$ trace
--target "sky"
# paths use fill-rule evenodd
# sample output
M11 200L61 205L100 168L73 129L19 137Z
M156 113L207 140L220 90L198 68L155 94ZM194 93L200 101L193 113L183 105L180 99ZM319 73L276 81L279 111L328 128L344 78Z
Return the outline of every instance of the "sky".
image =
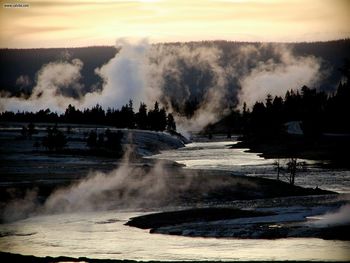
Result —
M323 41L350 37L350 0L191 0L125 0L103 1L81 0L23 1L1 0L0 15L0 48L34 48L57 47L70 47L100 45L114 45L116 39L124 38L133 39L147 38L151 42L161 42L213 40L258 41L287 42L312 41ZM23 3L22 7L13 7L14 3Z

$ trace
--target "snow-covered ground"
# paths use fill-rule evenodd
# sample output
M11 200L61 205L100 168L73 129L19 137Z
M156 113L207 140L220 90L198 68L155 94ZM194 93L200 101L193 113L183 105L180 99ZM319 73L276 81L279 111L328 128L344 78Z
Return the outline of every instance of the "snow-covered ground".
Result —
M131 147L141 156L147 156L158 153L165 150L175 149L185 146L180 137L173 136L165 132L120 129L90 125L82 125L60 124L58 126L59 130L63 131L67 139L66 149L71 150L71 155L69 151L61 153L48 153L43 146L33 147L37 141L40 145L43 137L47 135L46 129L48 126L53 127L53 124L36 124L37 133L33 134L31 138L25 138L21 137L21 130L23 125L28 125L25 123L1 123L0 130L0 185L11 184L13 181L18 183L68 181L86 176L89 172L95 170L110 171L120 164L118 158L90 155L86 140L90 131L94 131L98 134L103 133L109 128L112 132L122 131L123 135L122 143L125 151Z
M155 154L165 150L176 149L186 146L184 143L179 137L173 136L166 132L161 132L140 130L134 129L135 130L120 129L123 133L123 144L130 144L135 146L138 153L143 156L147 156Z

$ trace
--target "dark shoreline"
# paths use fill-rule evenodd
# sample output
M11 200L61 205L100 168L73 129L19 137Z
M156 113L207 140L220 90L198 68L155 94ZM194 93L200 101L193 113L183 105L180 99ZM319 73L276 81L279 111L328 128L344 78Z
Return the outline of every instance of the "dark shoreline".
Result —
M152 207L158 209L170 208L176 206L196 207L215 206L216 203L225 204L241 200L251 200L271 198L313 196L338 195L334 192L317 188L306 188L289 184L285 182L259 177L233 175L229 172L210 170L206 171L202 170L192 170L172 165L166 162L166 175L164 179L164 192L155 195L154 200L148 200L147 207ZM47 183L32 182L27 184L22 184L4 185L0 186L0 216L6 209L8 204L13 201L17 202L26 199L26 196L30 191L34 191L36 195L35 202L37 205L34 210L26 211L19 217L15 220L26 218L29 214L35 214L44 205L47 198L58 189L64 189L78 184L83 178L76 178L75 182L71 180L67 181ZM140 167L139 165L134 168L135 174L131 175L135 180L141 177L152 179L152 175L148 175L149 170L153 169L153 165L149 163ZM142 188L132 193L130 197L136 200L143 200L142 195ZM161 199L157 199L156 196L161 196ZM6 222L6 220L0 220L0 222Z
M6 252L0 252L0 258L1 262L14 262L37 263L50 263L69 262L76 262L99 263L135 263L142 262L157 263L164 262L169 263L192 262L215 262L219 263L226 262L224 263L236 262L247 263L252 261L219 261L221 260L213 261L212 260L204 261L189 260L183 261L160 261L156 260L146 261L126 260L112 259L94 259L83 257L76 258L63 256L57 257L39 257L28 255L15 254ZM291 262L291 263L295 262L305 263L311 261L294 261L276 260L278 261L272 260L274 261L254 261L255 263L274 262L278 263L281 262ZM324 262L348 262L346 261L312 261L313 263Z
M317 139L311 139L301 136L294 136L290 135L288 136L277 136L274 138L267 139L257 138L243 138L236 144L232 145L232 148L244 149L248 148L247 152L257 153L262 157L266 159L281 159L296 158L313 160L317 161L319 166L338 169L346 168L344 169L350 168L350 161L348 151L350 148L350 137L338 137L322 136Z
M172 206L178 206L186 204L186 207L199 207L208 206L212 209L216 209L220 206L228 204L236 209L237 215L233 215L232 218L236 218L243 212L239 208L245 209L247 207L235 207L237 202L242 202L260 200L269 200L273 198L283 199L285 197L296 197L313 199L314 196L324 196L337 195L337 193L316 188L305 188L298 186L293 186L287 183L280 181L258 177L250 177L232 174L231 172L218 171L212 170L208 171L183 169L183 168L170 162L162 161L165 174L164 179L166 190L161 196L163 200L153 199L163 202L149 203L150 206L167 210ZM79 173L79 177L71 177L63 173L64 177L58 173L51 178L62 178L66 179L65 181L48 183L43 181L34 181L24 184L4 185L0 186L0 190L4 190L0 196L0 201L7 203L13 196L9 195L13 193L15 198L22 198L27 191L35 187L38 192L38 201L40 206L44 203L47 197L57 189L73 184L85 179L84 175ZM79 262L83 261L88 262L137 262L139 261L121 260L110 260L79 258L60 257L54 258L50 257L40 258L32 256L25 256L0 252L0 261L5 262L59 262L64 261ZM152 170L157 162L150 159L141 159L134 163L130 163L134 170L138 170L142 176L147 176L148 171ZM110 162L106 162L103 168L107 172L116 169L118 163ZM74 174L78 168L85 169L89 166L82 164L75 164ZM348 228L344 229L339 229L338 233L348 233ZM281 237L275 235L262 237L276 239ZM213 219L223 220L228 219L224 216L220 216ZM287 205L296 205L292 199ZM70 169L64 168L62 173ZM136 198L140 194L135 191ZM95 162L90 167L95 167ZM92 156L86 156L88 160ZM11 192L14 188L17 192ZM333 239L333 237L325 237L329 239ZM260 262L271 262L269 261L257 261ZM160 261L150 261L153 262L162 262ZM189 261L192 262L201 262L199 261ZM28 216L24 213L24 217ZM156 230L154 232L161 233Z
M320 227L304 224L306 220L290 222L279 221L278 216L282 215L272 211L250 210L231 208L196 208L184 210L167 212L153 213L132 218L124 225L126 225L143 229L149 229L150 233L191 237L229 238L248 239L269 239L292 238L318 238L326 240L333 240L350 241L350 224L334 225ZM274 216L276 221L272 219Z
M331 194L320 195L290 196L259 199L244 200L226 203L226 205L205 207L195 207L157 212L130 218L126 225L143 229L149 229L150 233L185 236L190 237L229 238L256 239L304 238L318 238L326 240L337 240L350 241L350 224L347 222L333 224L311 221L306 218L336 212L342 208L350 205L347 195ZM299 215L290 220L289 218L291 213ZM311 212L314 208L316 212Z
M232 208L225 208L214 207L210 208L196 208L184 210L149 214L142 216L131 218L125 225L136 227L143 229L151 229L151 232L157 228L167 226L174 224L182 224L190 222L207 222L221 220L241 218L251 217L266 216L275 215L274 213L260 212L253 210L244 210Z

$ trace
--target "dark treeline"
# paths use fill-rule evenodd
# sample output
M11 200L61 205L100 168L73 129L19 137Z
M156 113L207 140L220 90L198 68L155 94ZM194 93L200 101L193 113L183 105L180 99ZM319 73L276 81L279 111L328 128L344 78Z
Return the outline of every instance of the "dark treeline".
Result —
M322 135L333 134L343 135L350 134L350 80L349 82L350 63L348 63L341 69L343 76L343 81L339 83L337 89L332 93L321 91L304 86L298 90L291 90L287 91L284 97L267 95L265 101L258 101L250 108L244 103L242 111L234 111L216 124L207 127L206 132L209 133L220 131L224 127L229 133L233 132L243 134L246 139L251 138L261 140L265 139L267 140L276 138L277 135L286 135L286 124L289 122L298 122L305 138L316 140Z
M226 129L228 137L234 132L242 134L241 141L232 147L243 148L248 148L266 158L275 158L278 172L283 169L289 172L289 182L293 185L297 171L304 168L304 164L297 159L326 160L331 167L349 167L350 129L350 80L350 62L341 70L344 78L333 93L329 93L304 86L300 89L287 91L284 97L267 95L264 101L257 101L251 109L244 105L242 111L234 111L224 119L214 125L207 127L206 131L210 139L213 133ZM285 167L280 166L280 158L288 158L288 162Z
M134 112L132 99L129 103L121 107L121 109L108 108L106 111L98 104L90 109L80 110L71 105L69 105L63 114L58 114L47 109L36 112L18 112L16 113L8 111L0 113L0 121L23 122L34 123L38 122L53 123L63 123L86 124L94 124L112 126L119 128L139 129L161 131L167 130L172 131L176 131L176 124L173 116L171 113L167 113L165 109L159 106L158 102L155 102L153 109L148 110L146 104L140 103L138 112Z
M294 121L299 122L302 130L305 137L316 139L321 135L329 133L340 134L350 134L350 123L349 119L350 107L350 89L349 80L339 84L336 92L330 94L303 86L299 91L290 90L286 92L284 97L267 95L265 102L256 102L250 111L244 103L243 112L233 117L238 122L242 132L247 137L256 137L268 139L284 132L286 128L285 124Z

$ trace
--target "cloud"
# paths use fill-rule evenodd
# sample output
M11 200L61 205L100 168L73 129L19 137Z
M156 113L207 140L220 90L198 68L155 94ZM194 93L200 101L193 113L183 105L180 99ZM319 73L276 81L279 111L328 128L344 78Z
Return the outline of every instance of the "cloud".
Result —
M72 29L72 27L54 26L22 26L18 32L17 34L25 35L26 34L36 34L47 33L51 33L57 31L63 31L67 30Z
M150 36L157 41L184 41L210 39L225 39L243 41L305 41L326 40L349 37L349 18L348 14L349 6L349 1L342 0L276 1L269 0L255 1L225 1L203 0L194 2L182 0L152 1L86 1L27 1L32 7L19 9L0 9L1 16L0 34L2 47L65 47L69 42L71 46L94 45L98 43L104 45L114 43L116 28L120 36L139 37ZM31 28L35 34L26 34L26 27ZM44 30L52 26L53 31Z

